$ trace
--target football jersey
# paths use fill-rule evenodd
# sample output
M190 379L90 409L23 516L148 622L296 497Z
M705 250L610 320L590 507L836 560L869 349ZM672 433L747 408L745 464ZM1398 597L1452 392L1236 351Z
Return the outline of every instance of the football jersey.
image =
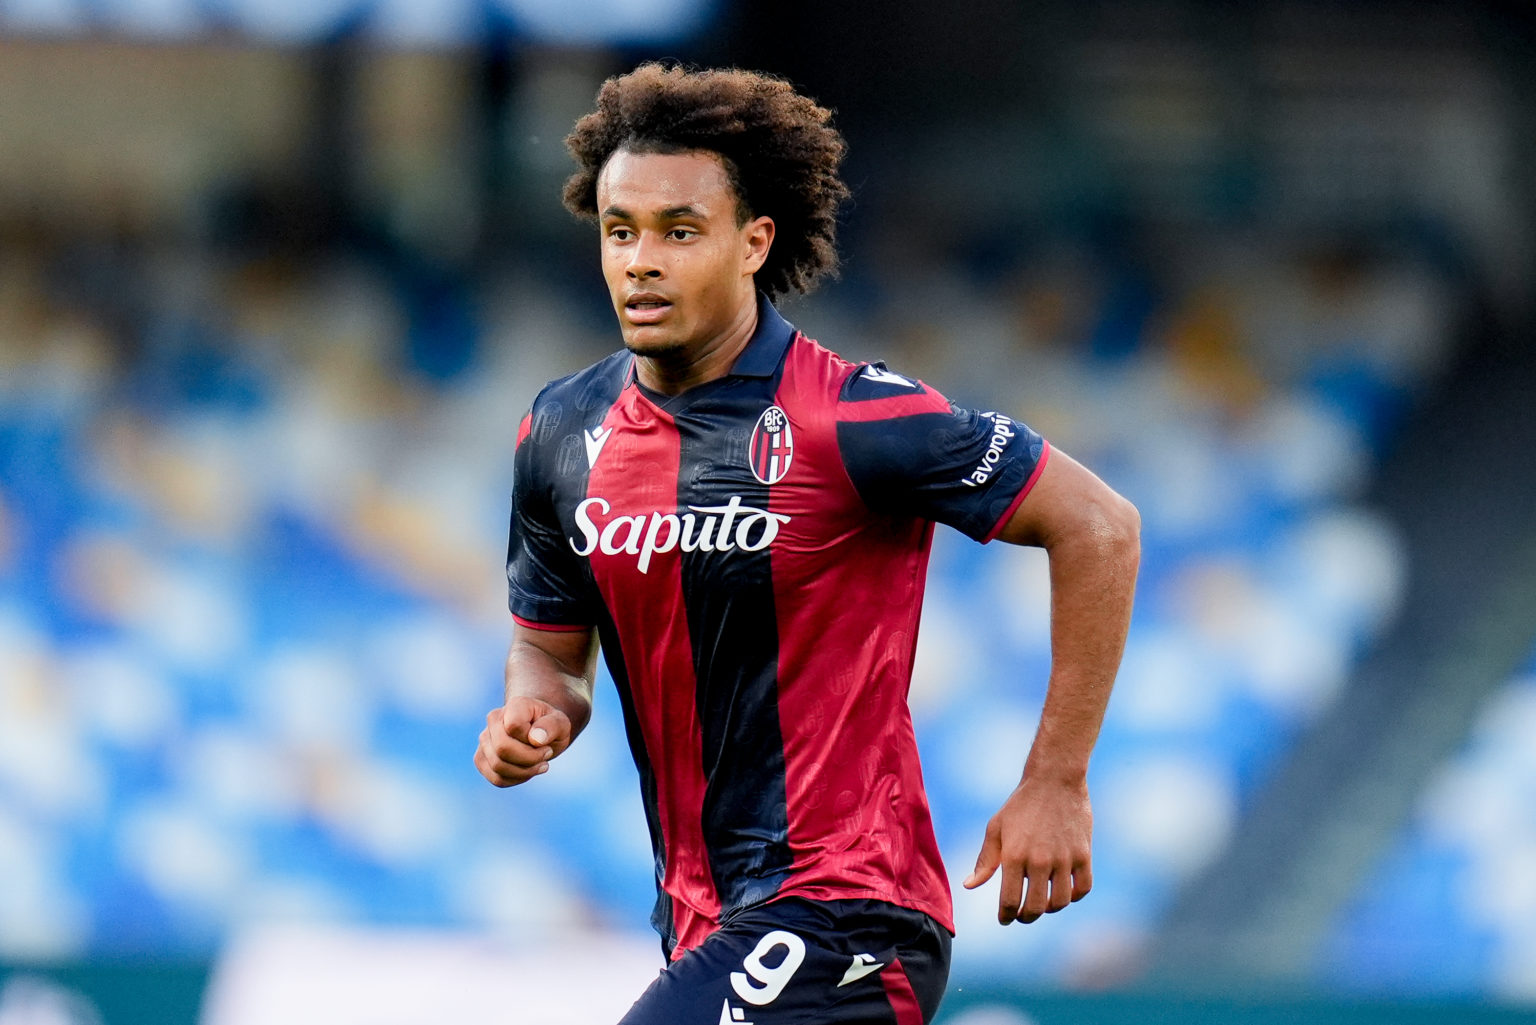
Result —
M517 623L543 631L595 628L621 704L653 844L658 896L653 922L676 959L739 911L778 897L879 899L927 913L953 932L950 894L926 803L907 701L933 525L942 521L983 542L1000 532L1045 465L1049 448L1039 435L1004 414L957 408L931 387L876 364L850 364L797 331L760 297L758 326L728 375L667 398L637 383L633 355L623 350L542 390L519 428L507 568L510 607Z

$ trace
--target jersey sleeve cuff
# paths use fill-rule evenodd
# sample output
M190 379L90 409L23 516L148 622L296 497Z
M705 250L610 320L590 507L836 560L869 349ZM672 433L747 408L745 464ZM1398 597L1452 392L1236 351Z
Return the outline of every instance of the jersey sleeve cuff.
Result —
M592 629L591 624L563 624L541 623L526 619L514 613L512 617L516 624L529 629L548 632L578 632Z
M1041 455L1030 475L999 519L982 539L983 543L989 543L1000 535L1040 477L1050 457L1052 451L1049 442L1042 439L1043 447Z

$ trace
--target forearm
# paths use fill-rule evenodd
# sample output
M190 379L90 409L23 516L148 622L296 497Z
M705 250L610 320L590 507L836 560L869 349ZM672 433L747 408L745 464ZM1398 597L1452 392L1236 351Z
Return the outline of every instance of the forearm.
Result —
M526 640L515 640L509 651L505 667L504 682L505 699L524 697L545 702L566 715L572 726L572 737L579 734L589 720L592 706L596 643L594 638L583 641L582 650L572 649L562 657Z
M1054 450L1034 487L999 535L1006 542L1041 546L1048 552L1051 584L1052 668L1041 720L1020 782L990 822L976 868L964 885L979 887L1001 866L1003 879L999 894L999 922L1029 922L1085 896L1092 887L1091 843L1092 815L1086 784L1088 762L1099 733L1128 630L1139 558L1139 517L1135 508L1067 454Z
M1025 777L1052 778L1068 782L1083 780L1099 733L1129 627L1139 556L1139 518L1130 503L1113 496L1087 510L1076 528L1045 540L1050 565L1052 670L1039 728L1025 766Z

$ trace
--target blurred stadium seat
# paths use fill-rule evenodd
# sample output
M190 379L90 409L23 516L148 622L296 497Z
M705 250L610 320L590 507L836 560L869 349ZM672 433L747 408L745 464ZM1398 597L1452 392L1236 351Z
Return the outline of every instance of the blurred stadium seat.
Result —
M514 324L489 323L474 367L441 381L400 365L402 294L364 260L340 251L316 274L274 274L256 263L189 249L159 255L146 276L144 349L134 354L109 345L109 329L38 286L58 270L43 257L13 253L7 280L33 321L7 353L0 412L7 559L0 596L0 871L30 883L0 897L0 949L15 956L168 950L208 954L231 929L276 920L514 927L527 906L485 899L486 892L533 893L555 927L642 928L651 896L649 857L615 706L604 693L591 731L545 781L509 794L483 787L467 761L481 715L496 699L504 631L499 575L515 424L538 383L602 349L600 337L573 347L559 310L593 301L544 280L485 305L520 309ZM1335 389L1326 366L1349 361L1372 392L1423 384L1398 368L1373 365L1371 340L1400 326L1367 318L1286 376L1261 367L1248 340L1271 323L1247 326L1264 286L1239 278L1224 283L1223 337L1189 341L1192 293L1162 297L1146 324L1173 323L1171 344L1139 335L1114 340L1102 358L1010 317L1008 292L957 276L915 345L883 354L885 309L862 321L831 297L788 310L807 330L856 353L908 357L957 400L1015 411L1103 472L1142 508L1148 557L1125 668L1094 770L1099 812L1099 890L1081 912L1028 931L984 928L990 897L962 896L961 965L980 973L1006 965L1042 982L1096 977L1131 962L1176 886L1205 866L1294 733L1328 706L1355 656L1389 617L1402 585L1403 557L1389 528L1350 502L1372 458L1370 417ZM958 876L968 871L985 821L1015 779L1042 697L1049 653L1044 565L1037 552L980 549L942 535L935 554L914 702L942 847ZM1250 382L1239 396L1206 384L1222 373ZM1390 279L1393 268L1364 267L1354 287ZM1288 257L1276 251L1265 276L1284 273ZM986 382L978 364L1011 368ZM939 353L976 351L948 367Z
M567 160L556 142L603 75L659 39L632 18L559 21L581 6L516 1L281 5L27 1L0 11L0 666L0 965L182 956L203 965L240 938L306 925L345 937L409 926L514 936L532 916L570 950L595 932L648 942L652 860L617 705L605 678L590 729L543 780L506 793L484 785L469 761L485 711L497 702L508 630L502 569L515 428L539 385L608 353L617 341L593 261L556 201ZM1469 318L1499 315L1528 292L1530 188L1517 173L1531 72L1501 78L1494 56L1529 54L1453 5L1238 5L1220 17L1193 4L1050 5L979 40L974 24L916 0L892 4L884 36L851 15L773 49L813 9L675 1L675 40L715 23L731 47L684 49L703 63L770 56L840 106L856 189L842 282L783 310L799 327L851 358L886 359L962 403L1014 413L1099 472L1142 510L1145 554L1133 632L1091 776L1097 823L1094 897L1026 929L995 927L995 890L961 891L988 818L1018 778L1049 668L1046 565L1040 553L937 536L911 701L941 847L957 887L956 986L1098 991L1136 980L1178 894L1213 864L1307 729L1328 713L1405 598L1415 554L1366 497L1406 418L1443 381ZM1536 999L1535 662L1502 690L1317 955L1309 982L1351 995ZM0 1006L66 1006L73 998L26 980ZM975 1021L1034 1022L1020 1011L977 1002ZM920 39L923 60L891 61L881 47ZM612 23L607 51L580 33Z
M1319 958L1320 970L1339 986L1369 989L1407 989L1451 995L1493 993L1526 1003L1536 997L1536 745L1536 653L1523 671L1485 700L1477 724L1462 751L1444 765L1366 887L1343 913Z

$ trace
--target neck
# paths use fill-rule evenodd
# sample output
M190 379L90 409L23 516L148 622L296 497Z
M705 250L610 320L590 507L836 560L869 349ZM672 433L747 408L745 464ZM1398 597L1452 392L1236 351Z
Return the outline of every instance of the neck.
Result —
M754 292L723 330L699 347L682 349L675 353L636 356L636 375L641 385L665 395L674 395L726 375L755 332L758 321L757 299Z

